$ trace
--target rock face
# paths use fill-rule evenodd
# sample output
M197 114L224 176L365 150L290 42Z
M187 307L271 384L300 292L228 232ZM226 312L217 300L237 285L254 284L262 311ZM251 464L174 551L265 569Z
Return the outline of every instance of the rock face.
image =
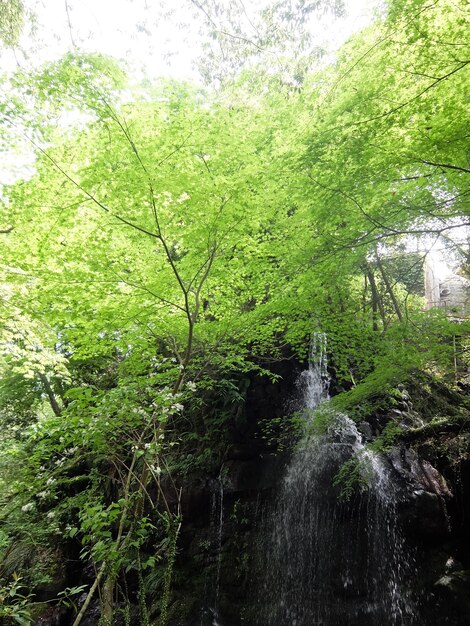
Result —
M169 626L277 626L281 624L310 624L307 618L287 614L275 621L262 617L263 603L271 605L280 599L280 592L273 584L269 572L282 566L281 560L291 558L296 562L290 572L294 582L305 573L303 561L308 533L299 539L297 552L286 552L278 563L270 559L260 565L259 553L266 550L266 537L262 538L290 462L290 454L273 450L268 442L259 437L259 425L265 418L282 415L282 399L294 379L291 375L283 388L263 383L262 392L255 385L246 397L247 437L234 442L229 446L218 478L208 481L200 493L205 503L205 515L187 523L184 529L178 565L180 585L175 586L174 602L170 614ZM444 624L459 626L470 623L470 540L466 522L470 513L470 433L443 433L436 435L407 437L380 457L390 476L397 494L393 523L412 554L411 573L417 591L412 610L416 613L403 623L429 626ZM347 573L333 554L325 569L332 575L332 588L324 590L346 609L319 622L327 626L377 624L376 618L366 614L367 583L361 558L356 559L358 571ZM360 524L361 516L375 499L360 489L351 499L337 508L337 516L342 519L343 552L352 547L353 535L362 536L361 542L371 542L370 532L379 549L389 538ZM423 428L427 418L413 408L413 399L403 387L400 404L386 415L372 415L357 426L365 442L372 441L389 421L398 421L412 433ZM339 494L332 484L329 498L319 508L335 507ZM386 611L379 622L384 625L402 623ZM332 482L337 471L338 465L322 475L322 481ZM312 513L314 507L305 500L305 508ZM193 510L204 510L202 504ZM351 447L354 442L342 442ZM363 587L357 582L364 578Z
M238 419L238 426L230 433L231 441L227 447L224 460L216 475L184 487L182 500L184 523L180 539L180 547L173 595L174 600L170 608L169 626L235 626L249 623L246 616L253 610L252 601L253 581L250 576L258 528L266 503L274 499L289 458L289 452L276 450L274 444L278 434L279 424L289 411L288 402L295 392L295 382L301 368L287 362L278 365L276 373L282 376L277 383L258 378L252 380L247 392L242 419ZM269 423L274 426L265 433L263 425Z
M420 458L416 450L401 446L393 449L388 455L390 462L398 477L403 483L403 501L399 512L402 524L408 533L421 540L438 541L446 537L450 531L450 520L447 508L447 503L453 496L444 477L429 461Z

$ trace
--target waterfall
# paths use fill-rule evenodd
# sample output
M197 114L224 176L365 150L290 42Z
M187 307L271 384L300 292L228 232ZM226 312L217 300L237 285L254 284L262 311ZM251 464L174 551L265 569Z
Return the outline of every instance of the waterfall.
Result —
M200 626L221 626L219 615L220 589L220 582L222 558L222 546L224 519L224 489L222 467L220 473L212 489L211 500L210 522L211 538L211 550L216 556L216 566L215 585L207 594L206 604L202 610L200 622Z
M212 611L213 615L213 619L212 626L219 626L218 618L220 595L220 578L222 558L222 539L224 520L224 513L223 509L224 497L224 490L222 473L222 469L218 478L218 493L214 493L214 505L213 510L216 529L217 559L216 574L215 597L214 607ZM216 500L218 500L218 507L217 505Z
M343 414L330 414L326 431L321 434L307 434L290 462L277 501L265 521L260 544L260 569L258 575L263 581L256 626L386 626L418 623L415 619L416 609L412 592L415 569L413 559L396 521L396 509L400 494L393 481L385 461L365 449L354 422ZM328 399L328 383L325 335L314 334L307 369L301 376L299 382L304 408L313 409ZM368 488L356 489L352 499L346 502L341 497L341 488L335 485L335 477L343 464L354 458L368 483Z
M309 410L313 410L322 403L329 399L329 388L330 378L328 372L327 349L327 339L325 333L316 332L313 333L311 342L309 347L308 366L300 375L297 383L302 407Z

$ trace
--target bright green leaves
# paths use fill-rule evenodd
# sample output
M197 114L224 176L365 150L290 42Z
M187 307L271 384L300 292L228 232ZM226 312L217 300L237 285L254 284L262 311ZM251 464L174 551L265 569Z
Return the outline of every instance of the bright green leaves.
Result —
M334 211L342 231L330 232L331 244L337 247L369 244L378 238L421 226L435 217L447 218L467 212L458 191L466 188L467 149L466 138L469 118L466 104L469 79L466 50L466 32L462 23L463 8L456 3L444 2L424 6L413 15L410 8L392 23L376 24L351 40L340 54L336 72L320 100L319 125L311 135L306 168L314 189L324 197L325 212ZM439 192L446 189L446 202L440 201Z
M67 358L54 349L54 341L58 341L48 328L43 326L36 320L32 320L19 315L3 323L0 347L0 354L4 363L8 363L8 367L12 372L20 375L27 379L33 379L41 375L50 375L60 378L66 382L69 378L69 373L67 369Z
M107 101L115 92L124 88L126 84L126 75L117 62L112 58L99 54L75 54L69 53L57 62L48 64L32 76L32 84L36 91L40 103L59 103L63 106L66 99L70 104L74 102L92 108L101 105L105 111Z
M60 533L82 543L82 557L92 557L111 592L119 570L140 572L167 557L166 599L180 517L159 481L171 472L219 471L229 427L241 426L248 371L266 374L261 364L295 354L305 359L311 330L327 332L330 367L339 389L354 387L353 397L367 401L381 384L387 388L404 373L418 367L454 374L459 335L466 328L441 315L422 311L420 253L409 254L406 233L450 228L468 212L468 72L460 3L395 2L406 7L349 41L334 64L304 81L302 90L286 87L278 74L263 82L258 71L245 71L238 84L216 96L184 84L163 83L122 100L123 75L113 61L95 55L69 56L32 74L10 77L8 94L0 103L3 127L31 140L36 156L33 172L1 191L2 301L0 411L8 437L0 455L6 478L0 487L11 503L6 513L18 534L47 544ZM264 17L295 26L298 14L318 3L278 3ZM158 556L139 554L152 541Z
M22 31L25 11L23 0L1 0L0 5L0 40L7 46L13 46L17 43Z
M402 234L429 229L429 219L440 218L439 227L466 212L465 96L468 75L463 47L462 6L445 2L395 13L351 40L340 53L336 64L306 81L303 91L295 94L269 86L255 96L248 76L217 100L189 86L163 83L129 104L118 103L112 94L123 85L118 68L100 56L68 57L34 75L36 100L78 106L91 114L74 130L56 131L38 160L36 177L9 190L6 223L14 225L5 246L9 280L14 283L11 300L32 314L40 314L57 330L76 358L108 353L115 345L123 352L156 334L181 362L190 319L196 322L196 339L207 344L229 335L258 352L269 350L282 334L300 346L314 317L322 325L334 327L340 315L354 317L361 307L363 270L385 239L396 245ZM392 294L379 284L385 308L383 326L395 316ZM375 327L369 305L362 306L368 330ZM356 338L344 343L360 345L360 322ZM338 322L338 337L350 327ZM288 21L287 7L277 7Z
M272 251L272 243L284 241L284 225L277 220L280 215L275 197L278 188L269 170L269 133L261 116L250 119L247 108L227 109L218 104L202 102L199 95L176 90L172 85L160 92L159 102L109 108L111 117L94 124L56 148L48 148L39 160L37 177L12 189L10 196L10 219L17 225L9 241L11 265L21 268L22 276L28 276L30 302L47 316L49 323L60 327L65 339L77 345L78 333L85 333L82 343L89 343L89 336L117 338L148 323L159 326L159 333L184 341L186 306L194 313L198 307L199 322L203 322L202 306L213 320L230 319L252 302L257 306L275 290L276 270L285 254ZM203 293L197 286L210 268Z

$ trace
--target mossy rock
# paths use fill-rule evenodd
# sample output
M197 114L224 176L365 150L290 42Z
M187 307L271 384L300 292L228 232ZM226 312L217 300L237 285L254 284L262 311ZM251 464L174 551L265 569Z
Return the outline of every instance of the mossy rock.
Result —
M186 626L193 623L198 623L197 619L201 612L201 607L200 600L191 595L175 594L175 597L168 610L168 626Z

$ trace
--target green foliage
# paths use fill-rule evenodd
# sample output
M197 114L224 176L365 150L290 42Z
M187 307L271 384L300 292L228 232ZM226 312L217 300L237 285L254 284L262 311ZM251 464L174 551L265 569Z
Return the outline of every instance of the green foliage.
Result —
M0 618L4 624L18 624L21 626L30 626L32 619L29 609L29 605L31 601L31 595L25 594L22 582L20 576L14 574L11 581L6 586L0 585Z
M24 4L22 0L1 0L0 5L0 40L7 46L14 46L18 41L23 27L25 10Z
M343 464L333 479L333 484L340 488L340 498L344 500L350 500L353 495L360 491L368 488L370 478L373 474L370 465L370 461L366 455L355 455Z
M318 60L324 51L312 35L310 25L327 13L338 16L343 14L344 4L341 0L317 0L308 2L293 0L275 0L264 4L249 16L244 5L228 2L217 2L213 0L191 0L190 4L195 7L194 16L203 18L202 40L203 44L203 53L199 59L199 71L206 82L227 85L249 68L250 77L254 75L259 80L261 76L264 84L272 80L278 85L296 87L302 84L306 74Z
M378 437L368 446L371 451L378 452L385 452L389 450L396 444L397 440L403 432L403 427L396 423L391 421L386 424L384 428Z
M395 386L416 371L426 371L448 383L465 360L467 323L450 319L441 311L424 311L419 284L428 233L435 238L468 223L467 60L456 54L468 37L462 2L391 1L388 14L347 42L333 64L308 72L313 53L304 29L306 16L321 3L274 3L260 17L262 46L288 49L293 34L299 32L299 58L286 59L286 74L261 71L250 61L233 85L217 93L167 80L125 95L126 78L117 62L97 54L71 54L36 71L22 70L5 78L0 103L0 139L8 150L28 142L36 158L29 174L2 189L0 235L2 239L0 346L0 421L5 437L0 446L3 559L14 544L23 584L34 590L53 568L35 573L21 550L38 557L47 545L53 551L63 547L63 538L80 545L82 560L91 559L102 577L103 620L111 621L117 581L131 573L138 579L141 623L149 622L146 591L151 575L160 594L160 622L166 621L180 525L179 494L174 479L195 472L215 472L222 463L230 432L247 429L244 405L250 374L267 374L269 361L284 358L287 346L298 359L305 359L312 327L327 333L331 367L341 393L330 404L358 419L393 406ZM303 416L267 424L264 436L284 450L304 427ZM346 496L368 476L359 458L339 472ZM28 602L19 585L10 581L14 569L1 572L2 583L20 617ZM390 423L375 444L386 450L399 434L399 427ZM320 431L327 429L330 408L321 406L314 423ZM409 254L407 249L423 235L422 252ZM239 49L235 73L251 54ZM121 590L123 601L129 617L127 591Z
M452 370L454 354L453 335L462 333L467 325L452 322L438 311L424 313L415 311L412 317L402 324L394 324L382 338L378 354L373 358L373 370L350 390L334 398L331 403L337 410L346 412L354 418L359 419L385 407L393 396L396 385L412 377L414 373L427 369L435 376L440 376L447 380L452 379Z
M58 593L58 599L60 600L60 604L68 608L72 608L75 612L77 610L77 606L76 602L79 595L83 593L86 588L86 585L78 585L80 586L68 587Z
M306 426L306 420L305 415L299 413L295 413L290 415L279 418L272 418L265 421L261 427L261 437L266 443L268 447L280 453L290 451L296 444L305 432Z

